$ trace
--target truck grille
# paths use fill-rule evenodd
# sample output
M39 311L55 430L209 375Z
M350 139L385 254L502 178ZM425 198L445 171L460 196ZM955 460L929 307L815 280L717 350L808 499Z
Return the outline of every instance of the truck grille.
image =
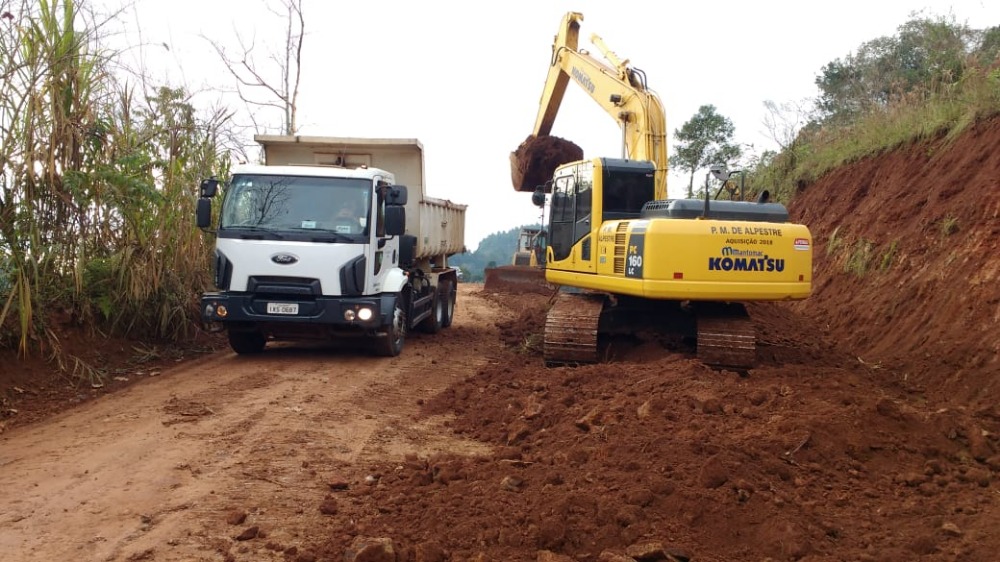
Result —
M247 291L258 296L265 296L269 295L304 298L322 296L322 288L319 279L287 277L255 276L248 279Z

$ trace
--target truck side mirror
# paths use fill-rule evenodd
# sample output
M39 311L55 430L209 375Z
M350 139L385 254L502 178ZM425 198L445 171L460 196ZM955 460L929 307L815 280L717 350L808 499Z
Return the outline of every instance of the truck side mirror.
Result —
M396 205L387 205L385 209L385 234L388 236L402 236L405 232L406 221L405 218L405 207Z
M200 197L197 202L196 211L196 225L200 228L208 228L211 223L211 216L212 212L211 207L211 199L204 197Z
M393 206L401 206L406 205L408 197L408 191L406 186L398 185L388 186L386 197L386 204Z
M206 198L210 198L215 196L217 192L218 186L218 180L214 178L206 178L208 179L203 179L200 185L200 197Z

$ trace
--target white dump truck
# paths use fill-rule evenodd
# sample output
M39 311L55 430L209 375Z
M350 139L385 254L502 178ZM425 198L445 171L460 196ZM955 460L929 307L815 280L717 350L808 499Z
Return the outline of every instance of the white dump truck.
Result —
M425 196L423 148L417 139L381 139L261 135L254 138L264 149L265 165L237 165L224 182L214 178L202 180L197 209L197 225L204 230L212 228L212 200L222 184L224 194L218 220L214 269L216 290L201 295L201 319L210 330L226 330L232 349L241 354L260 353L269 340L335 339L353 337L372 343L377 354L394 357L402 351L407 332L413 329L433 333L451 325L456 305L457 269L448 266L448 257L465 251L464 226L466 206Z

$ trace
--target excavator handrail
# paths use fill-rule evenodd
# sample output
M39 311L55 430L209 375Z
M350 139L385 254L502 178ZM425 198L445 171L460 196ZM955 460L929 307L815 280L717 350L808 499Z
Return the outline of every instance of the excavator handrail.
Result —
M533 133L537 136L549 135L570 78L576 83L621 126L625 158L651 161L655 168L655 195L657 199L665 199L667 195L667 148L665 111L658 95L647 87L643 71L631 67L628 59L622 59L607 47L603 40L593 33L590 40L613 66L606 65L578 47L580 23L584 16L578 12L567 12L554 39L549 71L541 97Z

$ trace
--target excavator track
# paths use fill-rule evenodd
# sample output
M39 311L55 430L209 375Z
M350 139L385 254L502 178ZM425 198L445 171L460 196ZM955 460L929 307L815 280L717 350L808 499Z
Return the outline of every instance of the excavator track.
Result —
M742 306L738 308L743 311L742 315L699 314L697 321L697 355L700 361L708 365L725 368L744 370L754 367L756 363L756 332L751 320L747 316Z
M560 293L547 315L544 334L543 354L546 364L587 363L598 363L598 326L605 299L603 295L575 293Z
M607 302L607 295L591 293L559 293L547 314L543 342L543 354L546 365L595 363L600 361L598 343L600 319ZM737 304L708 303L702 305L696 314L697 322L697 357L703 363L710 366L742 371L752 369L757 363L756 342L756 331L743 305Z

